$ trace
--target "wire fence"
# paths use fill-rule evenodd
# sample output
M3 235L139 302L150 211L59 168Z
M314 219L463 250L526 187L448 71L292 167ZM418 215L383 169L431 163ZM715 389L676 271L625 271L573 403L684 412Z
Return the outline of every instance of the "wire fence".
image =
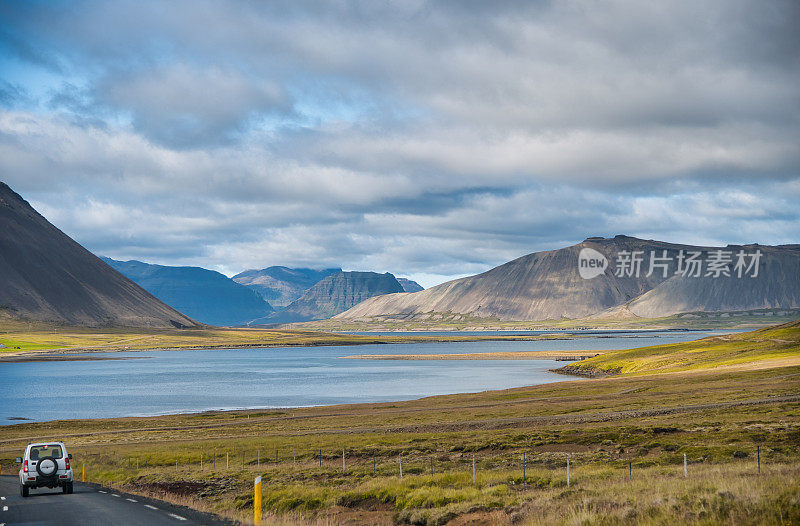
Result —
M655 466L674 467L685 477L690 477L693 465L706 465L710 462L705 454L680 452L679 448L654 454L638 454L631 452L614 452L599 458L597 452L538 451L533 449L523 449L511 451L401 451L376 448L292 448L285 449L236 449L201 451L185 455L177 454L166 457L162 454L120 455L112 450L90 455L74 455L73 468L79 481L81 469L88 465L87 479L93 479L92 471L123 470L132 474L169 470L184 475L191 473L238 473L289 475L327 477L401 477L455 473L467 473L475 484L481 474L501 471L508 473L513 482L524 485L537 483L542 469L556 476L565 478L568 486L574 481L575 470L587 466L602 466L619 470L622 476L634 479L637 469ZM752 464L753 473L760 474L762 469L762 456L761 445L750 448L739 448L731 454L731 460ZM0 472L4 474L12 473L11 466L0 464Z

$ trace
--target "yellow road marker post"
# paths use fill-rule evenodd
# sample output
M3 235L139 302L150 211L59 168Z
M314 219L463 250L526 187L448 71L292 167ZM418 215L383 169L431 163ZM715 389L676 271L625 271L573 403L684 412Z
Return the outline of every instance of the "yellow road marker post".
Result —
M254 525L260 525L262 512L262 488L261 475L255 478L254 485Z
M86 472L85 465L83 465L82 468L81 482L85 482L86 480Z

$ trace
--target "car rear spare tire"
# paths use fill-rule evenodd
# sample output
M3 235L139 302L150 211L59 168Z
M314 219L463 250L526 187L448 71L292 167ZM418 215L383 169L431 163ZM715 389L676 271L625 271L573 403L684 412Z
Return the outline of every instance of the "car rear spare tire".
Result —
M51 457L45 457L38 461L36 468L37 472L41 477L46 478L51 478L55 476L58 470L58 466L55 458Z

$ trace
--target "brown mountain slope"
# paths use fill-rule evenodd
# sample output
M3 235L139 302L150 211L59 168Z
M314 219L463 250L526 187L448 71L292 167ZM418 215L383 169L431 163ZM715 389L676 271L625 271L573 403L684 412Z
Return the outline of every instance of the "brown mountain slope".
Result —
M769 308L800 308L800 245L788 245L775 247L755 245L724 247L724 251L753 253L758 249L762 253L757 277L684 277L676 274L679 251L701 251L705 260L720 247L699 247L617 236L609 239L590 238L579 244L559 250L532 253L478 275L456 280L413 294L394 294L372 298L337 316L341 319L401 314L420 314L432 312L448 312L498 318L502 320L538 320L586 317L625 305L637 316L656 317L691 311L718 311ZM610 264L604 272L591 279L583 279L578 273L578 257L583 248L590 248L604 255ZM642 251L645 257L639 276L617 276L615 272L617 257L625 252ZM665 270L658 267L648 276L650 255L664 256L664 250L669 261Z
M0 182L0 312L18 318L87 326L110 325L145 327L195 326L196 322L163 303L85 249L50 223L4 183Z

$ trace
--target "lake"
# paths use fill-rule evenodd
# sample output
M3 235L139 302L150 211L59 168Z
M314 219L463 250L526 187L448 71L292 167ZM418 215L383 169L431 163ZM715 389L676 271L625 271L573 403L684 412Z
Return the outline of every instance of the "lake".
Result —
M596 331L587 337L568 340L391 344L377 345L223 350L155 351L92 354L130 360L0 363L0 425L20 423L19 418L41 421L60 419L136 416L232 409L312 406L348 403L399 401L434 395L501 389L561 381L571 379L548 371L566 364L552 360L383 361L341 359L352 354L430 354L492 352L621 349L692 340L721 332L648 331L644 332Z

